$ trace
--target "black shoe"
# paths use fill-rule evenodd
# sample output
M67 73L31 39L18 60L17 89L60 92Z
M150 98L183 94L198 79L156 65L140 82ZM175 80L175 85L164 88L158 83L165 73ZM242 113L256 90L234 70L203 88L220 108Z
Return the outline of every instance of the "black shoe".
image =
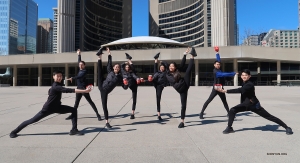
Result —
M192 47L192 49L190 53L192 56L196 57L197 55L197 54L194 47Z
M133 113L130 117L130 119L135 119L135 117Z
M133 58L127 53L125 53L126 57L126 59L132 60L131 59Z
M235 132L232 127L227 127L223 132L223 134L234 133Z
M199 116L200 119L204 119L203 114L204 113L200 113Z
M106 127L108 128L112 128L112 126L108 123L106 123Z
M101 121L102 120L100 114L97 114L98 121Z
M286 134L288 135L292 135L293 133L292 129L289 127L287 127L286 130Z
M65 119L66 120L71 120L72 118L72 114Z
M98 56L102 55L103 53L103 49L105 48L101 47L96 54Z
M160 54L160 52L158 53L154 56L154 59L158 59Z
M162 121L163 119L160 117L162 116L158 116L158 120Z
M9 138L14 138L18 137L17 133L11 132L9 136L11 137Z
M74 129L70 130L69 136L70 135L77 135L80 136L85 134L81 132L77 129Z
M181 122L178 127L179 128L184 128L184 124L185 123Z

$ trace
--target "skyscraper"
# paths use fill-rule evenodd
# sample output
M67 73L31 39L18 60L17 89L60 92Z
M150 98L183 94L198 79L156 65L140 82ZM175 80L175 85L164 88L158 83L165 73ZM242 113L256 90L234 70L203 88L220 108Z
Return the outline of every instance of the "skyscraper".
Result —
M29 53L32 54L36 53L37 26L38 11L38 7L36 3L32 0L0 0L0 9L1 7L0 14L0 55L19 54Z
M57 53L57 21L58 15L57 8L53 8L53 19L54 17L53 26L53 48L52 52L55 53Z
M150 14L149 25L150 23L149 34L152 36L159 36L175 40L187 44L191 46L208 47L217 45L220 46L237 45L237 35L236 12L236 0L224 0L220 1L202 0L162 0L154 1L150 0Z
M88 50L94 50L99 49L100 45L113 41L123 38L130 37L132 36L132 5L132 0L100 0L96 1L84 1L83 18L80 22L84 22L81 35L81 39L83 39L81 43L81 49Z
M38 30L37 47L37 53L51 53L53 49L53 22L51 19L47 18L40 18L38 21Z
M57 53L67 52L76 51L75 48L75 10L76 4L74 0L58 0L57 17Z
M58 48L57 53L74 51L78 48L82 50L95 50L99 49L100 45L123 38L132 36L132 0L100 0L94 1L86 0L66 1L62 1L58 0L58 4L57 33L57 46ZM54 35L54 49L55 47L55 39L56 35ZM55 27L55 17L54 19L54 29ZM55 28L54 31L55 34Z

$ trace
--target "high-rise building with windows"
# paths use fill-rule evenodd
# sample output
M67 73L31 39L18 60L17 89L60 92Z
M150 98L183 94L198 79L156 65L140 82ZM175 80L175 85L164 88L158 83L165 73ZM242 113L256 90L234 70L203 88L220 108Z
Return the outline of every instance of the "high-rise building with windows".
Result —
M149 0L150 4L149 33L150 36L159 36L175 40L187 44L191 46L208 47L217 45L222 46L237 45L237 31L236 8L236 0L224 0L220 1L204 0Z
M261 44L265 47L273 47L290 48L299 48L299 31L297 30L277 30L271 29L265 36Z
M58 48L57 53L64 52L76 51L76 49L87 50L97 50L103 44L123 38L130 37L132 36L132 0L84 0L66 1L62 1L58 0L58 4L57 33L57 46ZM55 25L55 17L54 19L54 27Z
M53 8L53 20L54 18L53 23L53 48L52 52L55 53L57 53L57 21L58 15L57 8Z
M47 18L40 18L38 21L38 30L37 47L37 53L52 53L53 47L53 22L51 19Z
M38 12L38 7L36 3L32 0L0 0L0 9L1 7L0 14L0 55L19 54L32 54L36 53L37 26Z

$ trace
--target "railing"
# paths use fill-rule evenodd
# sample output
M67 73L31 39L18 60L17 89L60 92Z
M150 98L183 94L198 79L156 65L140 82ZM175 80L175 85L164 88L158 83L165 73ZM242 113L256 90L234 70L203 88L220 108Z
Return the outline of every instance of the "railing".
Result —
M272 82L274 86L285 86L286 84L287 87L292 86L300 86L300 80L281 80L280 83L277 83L277 80L273 80Z

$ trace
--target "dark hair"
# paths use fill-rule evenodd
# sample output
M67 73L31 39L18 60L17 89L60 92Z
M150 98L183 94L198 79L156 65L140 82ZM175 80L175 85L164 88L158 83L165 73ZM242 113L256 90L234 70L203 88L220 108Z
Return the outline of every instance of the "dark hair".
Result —
M250 70L249 69L245 69L241 71L243 72L241 73L246 73L247 75L251 75L250 72Z
M85 65L85 62L83 61L78 62L81 63Z
M129 63L125 63L125 67L124 67L125 69L127 65L129 68L129 72L131 69L131 67Z
M177 71L177 64L175 62L171 62L169 65L169 67L172 63Z
M221 62L217 60L213 62L215 63L213 64L220 63L221 65Z
M54 72L53 70L53 76L54 76L58 74L63 74L63 72L59 70L55 70Z

